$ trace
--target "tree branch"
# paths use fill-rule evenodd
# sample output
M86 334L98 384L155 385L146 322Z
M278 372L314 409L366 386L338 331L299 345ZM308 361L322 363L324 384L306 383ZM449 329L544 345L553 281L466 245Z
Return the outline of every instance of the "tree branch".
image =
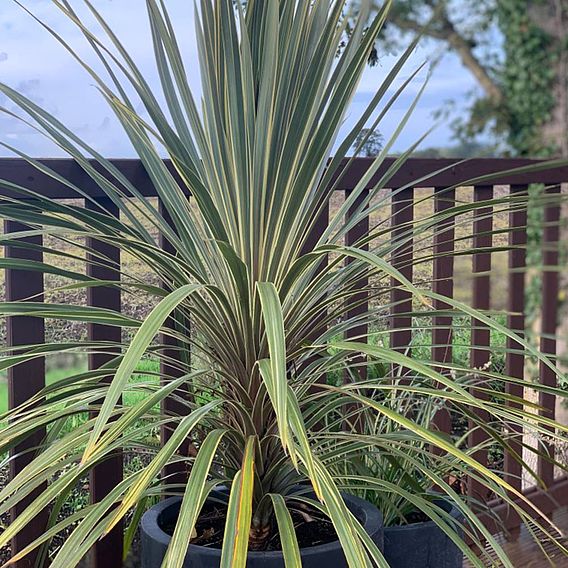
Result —
M449 19L446 12L437 11L433 19L433 23L438 25L424 25L416 21L394 14L390 20L395 26L402 30L420 33L437 40L446 42L456 52L464 66L471 72L492 102L498 104L502 102L503 96L501 89L473 52L472 44L458 32L453 24Z

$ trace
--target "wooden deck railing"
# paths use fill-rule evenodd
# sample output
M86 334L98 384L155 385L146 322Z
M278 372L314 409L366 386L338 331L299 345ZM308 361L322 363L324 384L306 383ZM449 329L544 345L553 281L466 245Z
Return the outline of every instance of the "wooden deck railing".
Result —
M490 181L483 176L528 165L528 160L475 159L464 162L445 160L411 159L390 181L393 191L391 219L392 239L407 234L415 218L415 188L434 188L434 210L441 212L453 206L461 191L460 184L473 178L478 180L473 186L473 200L486 202L492 198L495 185L506 185L511 192L526 192L530 183L544 183L551 192L557 191L561 183L568 181L568 167L529 173L501 174ZM552 336L556 333L559 285L558 272L550 268L558 263L558 231L559 205L553 204L546 209L543 240L542 331L541 350L555 358L556 345ZM525 289L525 244L527 240L527 211L516 207L509 215L509 272L508 276L507 325L522 334L524 329ZM489 206L477 211L473 221L472 292L473 306L483 309L490 308L491 267L492 253L484 249L492 246L492 217ZM0 178L25 187L51 199L79 198L74 190L53 177L47 176L20 159L0 159ZM436 229L433 236L433 290L450 299L454 293L454 218L445 218ZM40 392L45 385L45 364L41 358L14 367L8 372L9 405L14 407ZM91 197L86 206L118 214L117 208L91 178L72 160L51 159L42 162ZM412 300L409 293L394 287L391 299L391 346L404 351L412 342ZM565 478L555 479L553 465L544 458L538 461L537 472L546 483L547 491L530 488L526 494L547 513L568 501L568 482ZM40 298L44 290L43 274L9 269L6 275L6 300L11 301ZM7 341L9 346L37 344L45 340L44 321L38 318L14 316L7 321ZM98 501L122 478L122 456L118 455L94 468L90 482L91 499ZM432 359L443 364L452 361L452 317L438 314L433 321ZM122 527L118 526L112 534L96 545L93 557L96 568L113 568L121 565L122 547ZM109 261L106 266L88 264L89 274L104 280L119 279L120 251L109 244L92 240L88 246L104 255ZM115 167L146 197L157 197L156 191L139 160L113 160ZM490 333L480 322L475 322L472 331L471 367L482 367L489 362ZM111 287L89 288L87 302L92 306L120 309L120 293ZM16 447L17 458L10 463L12 476L29 462L44 433L39 431ZM525 358L519 345L510 340L506 357L506 374L522 379L524 374ZM356 159L342 178L339 190L349 193L372 162L367 159ZM404 238L404 244L393 253L393 261L409 279L413 278L413 245ZM16 552L41 534L46 521L45 513L18 535L12 546ZM522 468L512 454L506 453L503 473L514 486L521 489ZM116 341L120 339L120 329L101 325L91 325L88 331L89 339ZM491 507L509 529L519 524L519 518L501 503L494 502ZM42 260L42 253L37 249L6 246L6 256ZM347 235L347 244L354 244L370 230L368 218L351 229ZM448 413L443 411L436 417L436 426L443 431L450 432L451 421ZM539 400L548 416L554 416L554 396L544 395ZM354 301L353 314L367 309L367 294L363 291ZM546 366L540 368L540 381L548 385L555 383L554 373ZM111 355L94 354L89 359L90 368L99 368ZM368 184L370 189L393 163L389 158ZM321 233L327 224L327 210L314 227L314 237ZM5 232L18 232L26 227L7 219ZM523 386L510 384L509 394L523 397ZM480 486L471 483L469 491L478 497L486 498ZM0 195L22 200L22 196L8 189L0 189ZM484 433L476 428L471 434L473 444L482 441ZM522 431L512 447L514 452L522 452ZM350 329L350 337L360 336L366 329ZM172 345L167 359L172 361L179 351ZM441 311L449 306L440 300L434 308ZM480 453L477 458L487 463L487 453ZM25 504L21 503L11 514L17 515ZM161 246L171 249L171 245L162 238ZM40 237L32 237L30 241L41 245ZM496 527L494 520L487 518L487 523ZM363 289L367 283L363 278L359 284ZM176 411L173 399L169 410Z

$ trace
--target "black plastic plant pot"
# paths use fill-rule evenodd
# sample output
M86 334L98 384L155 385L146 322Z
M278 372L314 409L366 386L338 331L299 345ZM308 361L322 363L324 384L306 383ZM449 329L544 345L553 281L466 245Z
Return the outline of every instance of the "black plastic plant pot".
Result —
M404 525L385 527L384 532L384 555L391 568L461 568L463 564L463 554L458 546L438 527L434 521L423 522ZM442 505L459 524L464 520L459 510L446 503L446 506Z
M160 568L171 537L160 528L175 520L179 512L181 497L172 497L161 502L144 513L141 524L142 568ZM328 543L306 548L300 550L303 568L348 568L339 540ZM354 496L344 495L345 504L361 523L374 542L383 550L383 525L381 513L371 504ZM217 568L220 564L221 550L193 544L189 546L183 567L195 568ZM279 551L255 552L248 553L247 568L284 568L283 554Z

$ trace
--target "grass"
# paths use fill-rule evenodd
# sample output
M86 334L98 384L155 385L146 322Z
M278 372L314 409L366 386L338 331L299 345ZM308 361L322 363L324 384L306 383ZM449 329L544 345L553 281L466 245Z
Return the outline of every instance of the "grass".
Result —
M159 363L155 360L142 360L137 367L137 372L130 381L140 383L154 383L158 382L158 378L156 374L159 370ZM85 370L85 368L80 366L66 368L52 369L46 373L46 384L49 385L55 383L60 380L70 377ZM0 415L8 410L8 388L6 376L0 377ZM124 394L124 401L127 406L133 405L141 400L145 395L141 392L132 392L126 391Z
M471 330L467 321L454 321L453 348L453 359L456 364L467 366L470 354ZM145 383L156 384L158 379L159 364L157 360L147 359L140 362L137 368L137 373L131 378L131 383ZM498 372L504 370L504 348L506 340L505 336L497 332L491 331L492 363L494 370ZM430 331L425 328L422 332L418 324L413 337L412 351L421 358L427 358L430 347ZM51 370L46 373L46 384L51 384L84 371L84 367L76 366L72 367ZM8 411L8 391L6 377L2 376L0 380L0 414ZM145 393L138 390L134 392L126 390L124 394L124 401L127 406L133 405L145 397ZM369 378L378 378L385 375L386 370L380 362L370 366ZM371 335L369 339L371 343L381 345L388 340L388 334L378 332ZM337 383L341 380L339 372L336 377L330 377L331 382ZM427 322L423 320L424 326L430 326Z
M46 373L46 383L49 385L61 380L81 371L83 369L77 368L71 368L69 369L55 369ZM0 414L5 413L8 409L8 389L7 378L4 374L0 379Z

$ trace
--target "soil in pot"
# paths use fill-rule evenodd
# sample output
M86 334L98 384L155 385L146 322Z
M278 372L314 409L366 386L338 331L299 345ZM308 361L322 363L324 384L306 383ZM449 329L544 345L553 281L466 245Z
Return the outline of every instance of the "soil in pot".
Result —
M298 507L290 510L291 515L296 531L299 547L304 548L315 546L332 542L338 539L336 532L331 521L320 512L306 505L300 503ZM226 519L227 509L225 504L213 502L206 502L198 519L195 529L195 536L191 539L190 543L219 549L222 548L223 537ZM253 550L274 551L282 550L276 523L270 527L270 531L263 543ZM168 517L159 519L158 524L165 533L172 537L175 528L176 518Z
M461 568L463 564L463 554L457 545L432 521L423 513L418 510L407 515L405 519L406 523L384 528L385 557L391 568ZM463 519L460 512L447 503L436 503L447 511L458 523Z

